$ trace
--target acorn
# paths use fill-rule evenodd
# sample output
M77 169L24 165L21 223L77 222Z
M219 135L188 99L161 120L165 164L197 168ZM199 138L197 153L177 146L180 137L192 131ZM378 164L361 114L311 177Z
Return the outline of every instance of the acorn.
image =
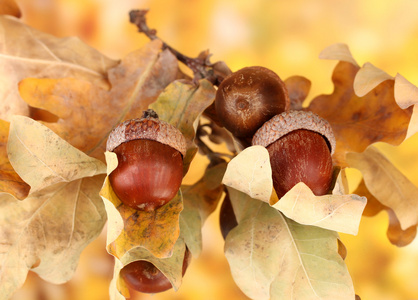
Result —
M138 260L140 261L135 261L123 267L120 273L121 277L125 280L126 284L132 289L144 293L157 293L165 291L171 289L172 285L168 279L155 265L150 262L142 260ZM191 254L187 247L186 248L182 268L182 276L184 276L190 262L191 258Z
M276 116L264 124L256 133L253 138L253 145L260 145L266 147L269 153L272 171L273 183L274 188L279 198L286 194L293 186L300 182L304 182L312 191L317 196L327 194L331 187L333 170L332 155L334 153L336 142L331 126L326 120L311 112L301 111L289 111Z
M245 139L249 137L250 141L254 134L263 124L274 116L288 110L290 105L290 101L286 87L284 83L276 73L269 69L259 66L254 66L241 69L227 76L221 83L216 93L215 102L215 107L217 116L222 125L232 133L236 137Z
M110 134L107 141L107 150L116 153L118 160L118 167L109 174L109 181L116 195L125 205L138 210L150 211L162 206L175 197L180 187L183 176L183 158L186 153L186 142L184 137L178 129L171 125L158 119L158 115L153 110L147 110L140 119L128 120L118 125Z

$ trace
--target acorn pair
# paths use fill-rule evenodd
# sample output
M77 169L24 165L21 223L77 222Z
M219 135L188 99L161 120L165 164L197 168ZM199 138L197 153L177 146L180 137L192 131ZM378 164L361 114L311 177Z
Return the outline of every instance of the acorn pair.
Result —
M222 81L217 91L215 102L215 108L220 121L235 137L245 140L252 140L252 145L260 145L266 147L269 153L272 171L274 189L280 198L298 182L303 182L317 195L327 194L331 186L333 169L331 157L335 148L335 140L330 123L311 112L301 111L289 111L290 103L287 89L284 83L276 73L264 67L255 66L244 68L231 74Z

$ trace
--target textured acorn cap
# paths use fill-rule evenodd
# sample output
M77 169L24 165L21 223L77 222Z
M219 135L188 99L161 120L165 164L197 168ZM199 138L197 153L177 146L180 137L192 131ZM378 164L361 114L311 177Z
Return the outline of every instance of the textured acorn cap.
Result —
M260 145L266 147L290 132L295 130L304 129L316 132L320 134L326 138L330 147L331 155L334 153L336 145L335 138L331 126L328 121L309 111L289 111L275 116L264 124L253 136L252 145Z
M153 140L169 146L179 151L183 157L186 155L186 140L182 133L175 127L170 124L158 119L158 117L155 113L147 111L142 118L133 119L125 121L112 130L108 138L106 148L107 151L112 151L121 144L132 140L143 139Z

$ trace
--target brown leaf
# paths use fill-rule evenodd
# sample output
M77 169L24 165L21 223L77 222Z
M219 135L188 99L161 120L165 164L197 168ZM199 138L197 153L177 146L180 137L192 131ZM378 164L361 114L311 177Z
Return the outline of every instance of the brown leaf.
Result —
M44 123L48 127L75 147L91 156L104 161L105 144L109 132L119 123L127 119L136 118L142 116L142 111L147 109L149 104L155 100L165 86L175 79L177 71L177 62L174 56L167 51L160 52L161 42L156 40L148 44L143 48L130 54L122 60L120 64L108 72L109 80L112 86L109 91L100 86L86 80L75 78L53 79L24 79L19 85L19 90L23 99L31 106L41 108L56 115L61 119L56 123Z
M363 178L359 185L354 193L360 195L367 197L367 204L365 209L362 215L371 217L376 215L380 212L384 210L388 213L389 220L389 224L387 232L387 236L390 242L398 247L402 247L407 245L411 243L414 239L416 235L417 228L418 227L414 225L404 230L401 228L400 223L394 211L380 203L370 192L367 188Z
M394 244L400 246L404 246L410 243L416 235L416 228L418 223L417 212L418 202L418 188L414 185L374 147L369 147L364 153L348 153L347 158L350 166L358 169L362 172L364 180L364 186L362 182L356 192L369 197L372 205L366 211L367 214L372 216L382 210L387 210L389 217L389 228L387 234L390 241Z
M311 81L301 76L293 76L288 78L284 81L289 95L291 107L292 110L297 110L302 109L302 105L308 94L310 90L311 86Z
M408 228L407 227L404 231L401 227L399 220L392 209L387 209L388 214L389 218L389 225L387 233L388 238L391 243L399 247L402 247L408 245L415 239L417 232L417 226L413 225Z
M0 15L10 15L18 18L21 17L21 12L19 8L19 7L14 0L1 0L0 3Z
M381 141L394 145L398 145L405 139L412 112L412 107L404 110L397 105L394 98L394 80L387 80L381 83L369 93L362 97L355 96L353 85L354 80L359 68L348 62L339 62L334 71L332 78L335 87L332 95L320 95L313 100L308 108L329 121L335 133L337 144L336 151L333 158L336 164L343 167L348 166L345 157L347 152L362 152L371 144Z
M15 171L10 163L8 159L7 152L7 143L9 131L9 123L0 119L0 193L7 193L12 195L18 199L24 199L28 195L30 187L27 183L25 183L22 179Z
M0 118L9 121L11 116L15 114L28 115L28 105L20 98L17 84L23 79L29 77L44 78L48 77L53 78L73 77L89 81L104 88L108 89L107 69L116 65L117 62L106 57L77 38L73 37L65 38L58 38L36 30L22 23L16 18L8 16L0 16L0 76L2 80L2 89L0 89Z
M384 156L376 148L371 146L362 153L348 153L347 160L351 167L355 168L361 171L368 191L383 205L393 209L400 222L402 229L404 230L418 223L418 188L413 184Z
M388 208L380 203L370 192L367 188L363 178L353 193L359 195L363 196L367 198L367 203L362 215L366 216L371 217L376 215L383 210L389 209Z

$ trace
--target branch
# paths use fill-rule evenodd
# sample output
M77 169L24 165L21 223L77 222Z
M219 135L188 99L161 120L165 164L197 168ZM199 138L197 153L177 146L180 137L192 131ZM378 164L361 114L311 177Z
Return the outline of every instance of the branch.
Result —
M220 63L211 64L209 59L210 55L208 51L201 52L198 57L194 58L189 57L181 53L167 44L156 35L157 31L148 27L146 20L146 15L149 10L133 10L129 12L130 22L136 25L139 32L143 33L151 40L159 39L163 44L163 49L167 49L176 56L177 59L193 71L194 77L194 81L196 82L201 79L205 78L215 85L219 85L223 78L231 71L224 64Z

